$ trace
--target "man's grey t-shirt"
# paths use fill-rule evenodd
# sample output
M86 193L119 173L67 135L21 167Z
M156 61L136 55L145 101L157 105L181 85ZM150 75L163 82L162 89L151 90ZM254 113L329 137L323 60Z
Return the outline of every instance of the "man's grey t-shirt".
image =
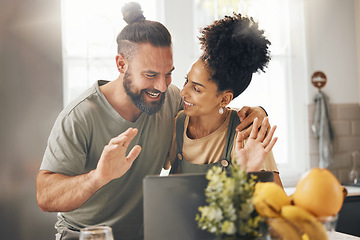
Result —
M141 229L143 222L143 192L142 181L145 176L151 174L159 174L166 159L172 138L174 118L181 107L181 99L179 89L173 85L169 86L163 106L158 113L151 115L142 113L135 122L126 121L113 109L99 89L99 85L106 84L106 81L99 81L90 88L61 112L58 117L51 132L41 167L41 169L73 176L86 173L96 168L100 156L104 147L110 140L131 127L139 130L137 136L133 139L128 148L128 152L136 145L140 145L142 149L140 154L128 172L120 178L113 180L99 190L86 202L75 211L59 213L56 226L59 232L64 227L77 230L89 225L107 225L113 228L115 239L139 239L141 235Z

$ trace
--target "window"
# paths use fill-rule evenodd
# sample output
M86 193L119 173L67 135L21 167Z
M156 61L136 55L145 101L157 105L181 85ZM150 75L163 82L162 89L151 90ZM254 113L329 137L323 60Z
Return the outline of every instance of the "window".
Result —
M261 105L268 111L271 123L278 125L276 135L279 139L273 151L285 186L294 185L302 172L306 169L308 162L308 152L307 141L308 137L307 124L302 120L307 113L305 103L306 95L305 72L305 59L303 11L302 1L276 0L177 0L170 1L158 0L137 0L141 5L147 19L160 21L169 29L173 37L174 59L176 70L173 75L173 83L182 89L184 77L191 64L199 55L199 42L196 37L199 33L199 28L211 23L227 14L231 15L234 11L245 15L252 16L263 30L272 44L270 48L272 59L265 73L254 74L253 80L247 90L231 102L231 106L237 107ZM99 79L114 80L118 75L115 64L116 47L116 36L125 25L120 9L126 1L110 0L63 0L63 37L64 75L64 103L67 103Z
M67 104L96 81L100 79L113 80L117 78L117 74L115 62L115 56L117 53L117 48L116 39L117 35L126 24L122 17L121 8L128 1L110 0L62 0L62 20L63 42L64 89L64 104ZM141 5L145 15L148 19L159 20L157 8L154 0L137 0Z

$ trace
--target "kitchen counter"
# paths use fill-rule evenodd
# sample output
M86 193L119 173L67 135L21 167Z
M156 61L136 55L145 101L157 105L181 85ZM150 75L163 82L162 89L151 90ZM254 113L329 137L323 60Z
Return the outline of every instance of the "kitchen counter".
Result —
M342 185L347 189L348 193L347 196L360 196L360 187L350 186L346 185ZM284 189L288 196L289 196L295 192L295 187L285 187Z
M338 232L328 232L328 234L329 240L359 240L360 238L355 236L350 235Z
M346 188L348 192L347 196L360 196L360 187L351 186L345 185Z

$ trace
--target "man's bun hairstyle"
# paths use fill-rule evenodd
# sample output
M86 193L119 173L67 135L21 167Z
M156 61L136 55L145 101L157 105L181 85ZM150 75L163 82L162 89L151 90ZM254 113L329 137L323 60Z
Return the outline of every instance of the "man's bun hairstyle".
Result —
M135 2L131 2L126 4L122 7L121 12L122 12L124 21L128 24L131 24L138 21L145 20L140 4L139 4Z
M203 52L202 58L207 66L210 68L211 80L217 83L219 91L232 90L235 98L239 95L247 88L251 81L253 72L264 71L270 59L268 47L271 43L265 38L263 30L259 30L258 25L252 18L243 17L241 14L234 14L234 16L226 16L222 19L217 21L201 30L201 35L199 38Z
M118 34L117 39L118 49L118 53L130 58L133 54L137 47L136 43L137 44L149 43L156 47L171 47L172 43L171 36L168 30L164 25L159 22L146 20L143 14L140 4L135 2L131 2L124 5L121 10L123 15L124 20L128 25L124 27L122 31Z

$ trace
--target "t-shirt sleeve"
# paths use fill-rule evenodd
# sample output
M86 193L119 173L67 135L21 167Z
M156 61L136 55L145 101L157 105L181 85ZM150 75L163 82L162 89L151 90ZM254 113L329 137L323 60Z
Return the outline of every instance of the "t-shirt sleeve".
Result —
M82 124L67 115L63 116L60 114L54 125L49 137L48 142L40 169L68 175L76 175L84 173L84 169L87 153L86 155L87 143Z

